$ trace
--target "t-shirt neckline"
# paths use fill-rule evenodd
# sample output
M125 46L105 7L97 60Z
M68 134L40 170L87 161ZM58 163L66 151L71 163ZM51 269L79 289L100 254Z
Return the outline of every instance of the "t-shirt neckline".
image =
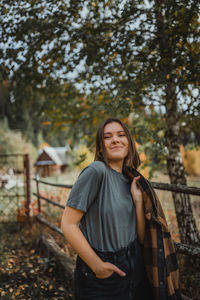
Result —
M122 179L126 181L127 182L131 181L130 180L129 178L124 175L124 174L117 171L109 166L106 167Z

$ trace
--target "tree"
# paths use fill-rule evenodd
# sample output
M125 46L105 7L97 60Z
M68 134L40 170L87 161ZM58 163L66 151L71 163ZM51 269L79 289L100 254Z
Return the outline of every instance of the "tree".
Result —
M161 0L145 1L140 0L132 1L104 1L76 0L55 2L54 0L32 0L28 4L23 1L4 0L1 7L4 18L1 22L1 31L5 37L5 44L10 35L12 39L12 45L1 51L5 68L11 66L13 74L10 78L12 89L16 91L18 86L25 86L40 90L50 91L54 87L59 91L59 86L69 82L76 82L76 87L81 88L81 93L92 93L86 98L79 94L68 97L68 92L64 95L58 92L52 100L53 105L49 106L53 120L57 114L58 119L67 126L73 124L73 129L77 128L76 120L87 129L83 132L88 134L94 132L90 124L93 119L95 128L97 116L106 115L116 109L118 115L126 117L133 111L137 116L147 111L149 123L155 118L155 114L159 109L162 117L154 126L156 132L163 132L164 137L160 136L165 150L168 171L171 183L182 184L187 184L179 149L180 139L180 132L184 132L183 120L188 122L192 128L199 112L199 56L200 52L199 37L199 2L195 0L188 1L184 0L174 1ZM173 193L174 203L180 232L181 242L195 244L199 243L199 236L192 213L190 198L186 195ZM65 110L65 120L59 115ZM13 46L18 44L20 49ZM79 137L81 130L77 130ZM18 17L11 18L12 14Z
M65 64L64 59L64 50L61 49L62 43L55 41L55 37L59 36L58 30L57 17L60 21L64 20L66 12L63 1L62 5L58 5L51 1L19 1L12 0L1 2L0 9L1 16L0 19L0 37L1 42L0 47L0 114L1 118L7 118L10 129L19 129L26 136L38 147L38 137L40 133L54 143L57 139L55 136L53 142L50 134L46 132L46 127L41 126L43 119L43 112L51 95L47 93L52 91L54 86L57 91L57 79L55 73ZM63 135L59 134L60 138Z

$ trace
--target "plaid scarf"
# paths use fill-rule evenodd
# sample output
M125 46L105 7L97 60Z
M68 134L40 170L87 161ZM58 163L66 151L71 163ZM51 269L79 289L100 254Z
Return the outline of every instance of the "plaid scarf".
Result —
M154 300L178 300L182 299L180 291L179 280L179 273L175 250L164 214L164 213L159 200L149 181L142 176L137 170L133 169L131 172L134 177L140 176L138 183L141 189L143 196L145 217L146 221L146 228L144 244L144 258L147 275L154 294Z

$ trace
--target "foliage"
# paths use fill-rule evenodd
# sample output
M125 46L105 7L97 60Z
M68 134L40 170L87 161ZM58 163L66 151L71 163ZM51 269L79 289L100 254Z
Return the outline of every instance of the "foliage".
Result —
M197 134L199 103L199 41L198 37L199 27L199 20L198 16L199 6L198 1L194 0L189 1L180 0L175 3L164 0L160 1L156 0L148 2L140 1L83 1L72 1L34 0L29 2L12 0L12 1L3 0L1 7L3 17L1 22L3 38L2 45L1 74L3 82L9 86L10 96L8 101L14 112L10 119L15 120L15 127L22 117L21 128L26 128L25 124L29 124L28 117L32 111L33 126L34 130L42 130L48 141L53 141L55 136L59 136L59 143L72 136L68 141L72 145L78 143L85 136L88 144L92 148L96 129L100 122L107 116L116 115L122 118L127 118L131 112L134 116L131 126L133 132L148 153L152 165L163 164L168 152L165 146L167 96L167 90L169 86L175 84L175 103L176 119L181 135L188 133L188 128ZM20 107L26 108L21 112ZM75 87L69 82L75 83Z
M11 130L9 129L6 121L0 123L0 153L3 154L11 154L16 153L25 154L29 152L31 161L32 161L33 163L37 156L37 152L36 148L32 145L32 143L26 140L21 133L22 132Z
M91 85L93 93L98 93L99 98L96 102L93 96L92 111L97 113L91 118L99 117L99 110L104 113L105 107L110 114L116 114L120 116L127 116L133 111L140 119L139 129L136 122L132 125L139 133L143 132L143 136L150 145L148 150L152 152L154 158L158 158L158 152L162 162L167 153L164 143L167 102L169 97L167 89L172 84L176 85L174 107L176 114L176 122L182 132L188 130L186 124L190 124L191 131L196 132L198 127L191 125L198 122L199 100L198 80L199 58L199 41L198 37L199 25L198 12L199 6L197 1L178 1L170 5L169 1L152 1L148 3L141 1L126 1L122 3L114 1L77 1L78 12L71 15L71 23L77 25L71 28L69 40L71 46L70 51L71 59L69 63L77 65L83 59L86 65L80 71L78 79L85 83L85 91L88 81ZM110 108L105 97L105 90L112 100ZM96 111L97 104L101 107ZM103 99L100 106L99 99ZM70 1L73 8L74 2Z
M180 148L183 160L184 166L186 170L186 171L189 175L193 175L200 176L200 148L194 149L185 150L182 144Z
M123 100L131 101L140 106L141 95L146 97L147 102L153 103L164 107L164 100L165 88L168 81L172 80L176 83L177 93L181 93L185 100L189 101L188 96L194 99L192 88L198 87L199 49L199 45L198 32L199 28L198 11L199 6L197 1L177 1L176 3L167 1L152 1L148 3L141 1L124 1L123 4L118 1L109 1L105 2L99 1L77 1L76 5L79 13L71 15L71 22L76 25L75 30L72 26L70 33L70 40L71 46L70 53L73 59L71 64L84 59L87 66L80 74L80 78L92 82L98 91L108 87L113 93L113 95L120 94ZM83 8L87 9L87 14L83 14ZM75 1L71 2L72 7Z
M40 131L46 137L46 128L41 126L41 119L44 108L44 104L49 102L46 87L53 87L56 83L56 70L64 66L64 52L59 50L59 45L55 46L55 37L59 35L56 28L57 21L60 17L59 26L64 18L66 11L62 6L59 7L60 11L58 14L54 1L16 1L3 1L0 6L1 14L0 25L1 43L1 60L0 73L1 81L2 99L2 111L0 115L7 116L11 128L20 130L38 146L38 135ZM55 143L56 138L54 138L48 133L47 140L51 143L52 139Z
M81 170L83 169L92 162L94 161L94 155L95 153L90 151L85 145L79 145L79 146L75 151L76 160L75 165L77 165L78 169Z

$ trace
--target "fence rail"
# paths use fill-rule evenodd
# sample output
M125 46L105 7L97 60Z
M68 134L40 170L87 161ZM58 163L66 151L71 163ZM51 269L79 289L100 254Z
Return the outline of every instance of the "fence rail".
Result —
M196 187L181 185L172 184L156 182L150 182L154 189L165 190L175 192L188 194L193 195L200 195L200 188ZM33 180L39 183L56 187L69 188L70 190L73 186L74 185L57 184L48 182L35 178L33 178Z
M182 185L170 184L166 183L154 182L150 182L153 187L153 188L161 190L171 191L174 192L187 194L194 195L199 195L200 197L200 188L195 187L191 187Z
M33 180L39 183L40 183L56 187L68 188L72 188L73 185L58 184L46 182L47 181L40 180L36 178L33 179Z
M66 207L56 202L45 197L40 195L41 194L35 193L32 194L40 198L41 199L42 199L48 202L49 203L50 203L55 206L59 207L63 209Z
M41 195L39 189L39 184L43 184L52 186L57 187L67 188L71 189L73 185L68 185L51 183L41 180L36 177L36 178L32 179L36 182L37 189L37 193L33 193L33 195L37 197L38 203L38 208L39 214L35 216L38 221L43 224L47 226L58 233L63 236L63 234L60 228L54 224L45 219L41 214L41 205L40 201L41 199L48 202L49 203L62 209L66 207L48 198ZM195 187L191 187L180 185L171 184L165 183L154 182L150 182L152 186L156 189L163 190L180 193L195 195L200 196L200 188ZM180 243L174 242L175 250L179 253L200 257L200 248Z

